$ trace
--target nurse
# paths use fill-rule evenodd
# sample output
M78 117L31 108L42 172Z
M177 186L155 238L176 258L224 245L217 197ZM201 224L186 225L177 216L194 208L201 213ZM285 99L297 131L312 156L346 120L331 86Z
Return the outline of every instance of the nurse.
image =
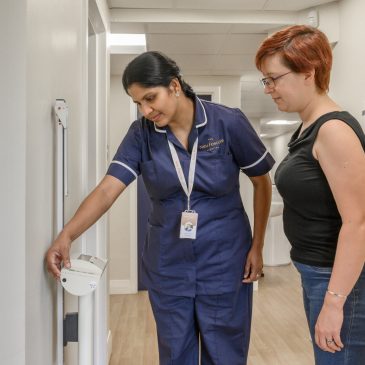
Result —
M148 232L142 258L142 279L147 288L157 327L160 364L194 365L199 363L199 336L201 343L201 365L219 364L246 365L250 334L252 299L252 282L260 277L263 265L262 250L271 197L271 183L268 173L274 161L241 111L198 99L189 85L182 79L179 68L173 60L158 52L145 52L130 62L123 74L123 87L137 105L143 117L133 123L115 155L103 180L85 200L50 248L47 254L48 269L55 277L59 277L61 263L69 267L69 249L72 242L106 212L121 193L138 175L142 175L152 204L152 211L148 223ZM252 233L239 193L239 171L249 176L254 188L254 228Z

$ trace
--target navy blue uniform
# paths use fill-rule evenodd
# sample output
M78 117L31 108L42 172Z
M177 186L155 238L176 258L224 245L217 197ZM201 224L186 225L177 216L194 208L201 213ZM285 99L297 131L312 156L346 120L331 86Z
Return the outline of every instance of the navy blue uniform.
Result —
M166 333L168 327L160 316L162 303L167 303L162 312L168 311L171 322L176 302L171 308L167 305L174 302L173 296L183 297L194 304L202 341L209 341L199 320L203 312L197 313L198 296L207 296L224 309L222 298L231 302L229 306L237 307L236 298L245 301L246 318L237 319L238 323L247 322L238 330L247 334L243 337L237 336L223 325L219 326L219 337L214 337L215 345L219 347L220 337L226 330L228 336L239 337L237 346L247 352L250 326L252 285L241 283L246 256L250 248L252 236L250 225L241 200L239 189L239 170L250 176L265 175L275 162L260 140L245 116L240 110L201 100L196 97L193 129L189 136L189 149L184 148L168 127L160 128L145 118L135 121L122 142L107 172L128 185L141 173L152 203L152 210L148 224L148 234L143 252L143 281L148 289L158 329L161 363L166 364L196 364L182 355L189 348L197 345L191 341L183 340L173 342ZM192 146L198 137L198 149L194 184L191 196L191 208L199 214L196 240L179 238L181 214L187 207L187 198L181 186L174 166L167 139L174 144L187 182ZM232 355L231 361L227 357L233 350L221 350L221 356L204 353L210 347L207 343L202 348L202 364L244 364L243 355ZM234 311L226 318L227 326L237 325L231 322L238 311ZM177 326L176 331L184 332L185 328ZM180 325L187 327L188 319ZM211 319L217 321L217 313ZM191 306L186 315L192 311Z

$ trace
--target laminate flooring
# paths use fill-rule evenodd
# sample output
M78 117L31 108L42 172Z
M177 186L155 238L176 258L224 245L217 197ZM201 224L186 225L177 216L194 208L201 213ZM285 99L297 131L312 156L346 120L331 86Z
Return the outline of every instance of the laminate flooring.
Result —
M248 365L314 365L312 347L304 313L299 275L291 265L275 267L264 267L265 276L259 280L259 290L254 292L253 318ZM154 320L146 291L137 294L129 295L112 295L110 302L110 318L113 343L110 365L158 365L158 358L157 339Z

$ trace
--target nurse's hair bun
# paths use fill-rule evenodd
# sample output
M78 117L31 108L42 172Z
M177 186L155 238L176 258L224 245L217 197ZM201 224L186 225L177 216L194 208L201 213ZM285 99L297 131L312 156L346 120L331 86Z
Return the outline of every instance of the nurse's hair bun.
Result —
M124 89L128 94L128 88L135 83L142 85L144 87L154 87L161 86L168 87L173 79L177 78L185 95L191 97L196 96L191 86L182 79L182 74L179 67L176 62L161 52L155 51L149 51L141 54L131 61L127 66L123 74L122 81Z

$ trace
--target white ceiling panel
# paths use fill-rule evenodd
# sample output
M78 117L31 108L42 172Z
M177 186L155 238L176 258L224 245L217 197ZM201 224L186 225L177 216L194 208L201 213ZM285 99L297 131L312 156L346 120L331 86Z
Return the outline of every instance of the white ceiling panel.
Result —
M274 25L271 23L260 23L256 24L250 23L252 24L232 24L232 26L230 30L231 33L247 33L249 34L254 33L259 34L257 33L267 34L270 30L274 28L283 27L289 25L286 23L275 23Z
M218 56L218 61L215 66L215 70L224 69L230 70L232 75L240 75L246 70L256 70L254 63L254 55L228 55L222 54Z
M217 56L207 55L192 55L172 54L168 54L179 66L183 74L196 74L196 71L201 70L205 70L211 72L217 62ZM208 74L205 71L204 75Z
M172 8L173 6L174 0L108 0L107 3L108 1L109 8L145 8L149 9L156 8Z
M146 36L148 48L150 50L161 50L169 54L213 54L211 55L217 54L222 44L226 37L226 35L216 34L204 35L200 34L196 35L184 34L186 35L176 34L150 34Z
M221 53L226 54L255 54L258 48L258 47L267 36L268 35L256 34L230 34L225 40L223 46L220 50Z
M289 0L291 1L285 0L268 0L268 1L265 7L265 10L269 10L290 11L297 11L320 5L336 1L337 0Z
M148 8L152 9L165 8L192 9L207 9L240 10L262 10L267 0L224 0L226 1L218 0L108 0L109 8Z
M224 34L228 33L233 26L230 24L211 24L207 23L203 24L195 23L149 23L146 27L148 33L153 34L153 33L170 34Z
M176 8L193 9L208 9L231 10L262 10L267 0L224 0L226 1L220 0L176 0Z
M129 34L134 33L139 34L143 34L147 33L147 25L144 23L132 23L112 22L110 26L110 32L113 33L124 33Z
M108 0L109 7L112 8L148 9L188 9L233 10L269 10L292 11L297 11L316 6L336 1L337 0L224 0L226 1L220 0Z

